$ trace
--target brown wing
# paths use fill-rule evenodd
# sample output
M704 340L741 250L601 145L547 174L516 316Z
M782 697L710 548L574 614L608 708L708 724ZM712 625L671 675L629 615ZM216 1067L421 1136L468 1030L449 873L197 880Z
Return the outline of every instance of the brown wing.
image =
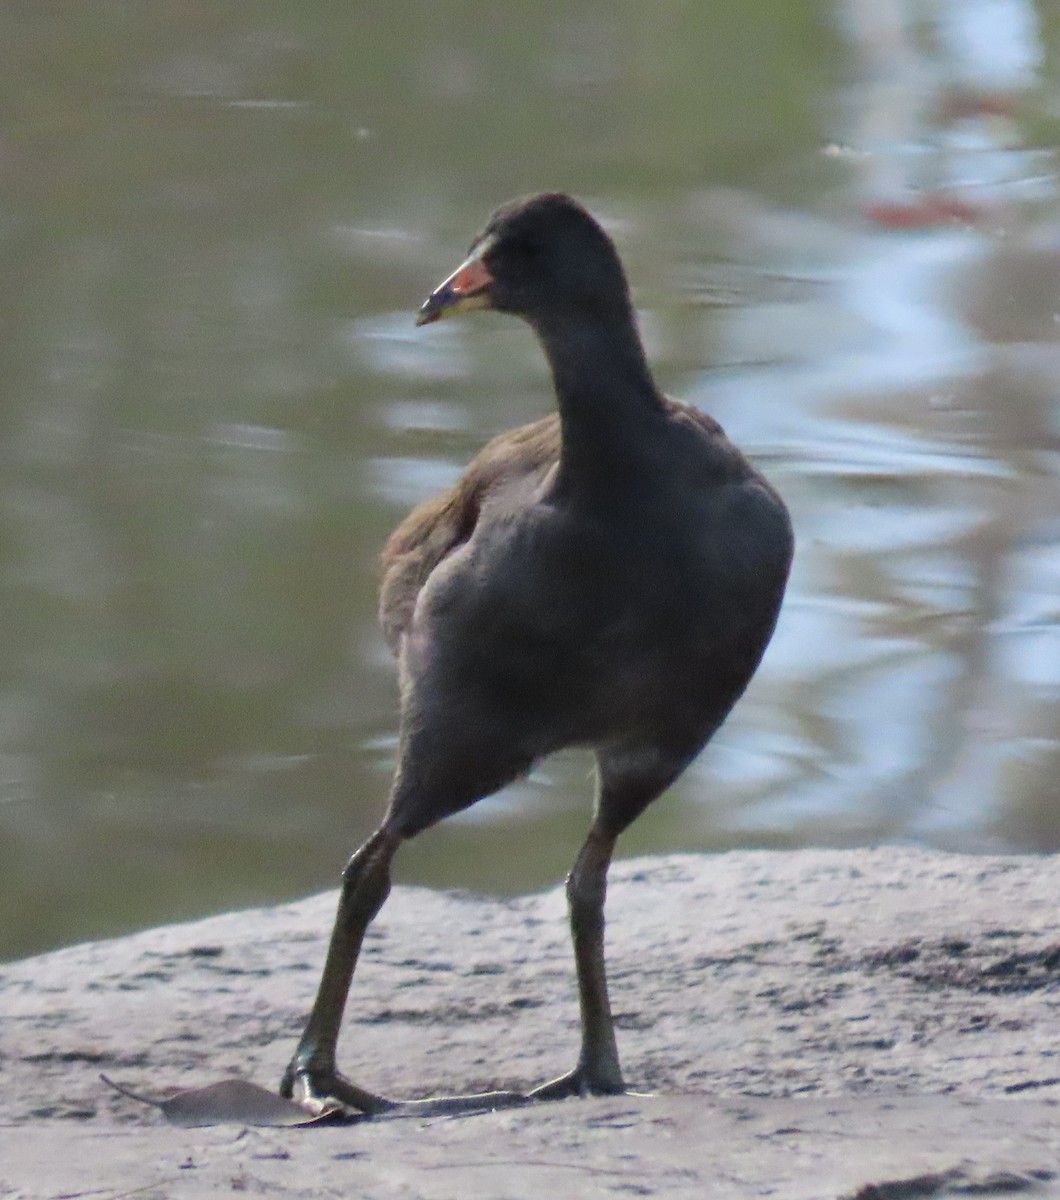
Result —
M388 646L396 655L400 639L410 623L419 592L436 565L471 537L486 499L517 479L543 472L558 460L560 447L559 417L555 414L497 436L486 445L451 489L417 506L390 535L382 552L379 617Z

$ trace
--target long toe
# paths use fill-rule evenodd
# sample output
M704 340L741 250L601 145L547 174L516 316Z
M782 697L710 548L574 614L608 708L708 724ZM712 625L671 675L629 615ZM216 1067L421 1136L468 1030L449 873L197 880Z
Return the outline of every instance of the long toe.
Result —
M437 1096L413 1100L391 1100L362 1089L337 1072L296 1066L288 1071L281 1085L281 1094L297 1103L315 1115L323 1115L359 1113L371 1117L414 1117L468 1114L520 1106L530 1102L530 1097L523 1093L511 1091L496 1091L463 1095Z
M620 1077L617 1081L593 1077L580 1066L567 1073L532 1089L529 1095L531 1100L556 1100L576 1096L586 1097L625 1094L628 1090Z
M531 1097L523 1093L511 1091L495 1091L475 1094L427 1097L423 1099L393 1102L393 1106L379 1115L385 1117L409 1117L466 1115L522 1106L531 1102Z

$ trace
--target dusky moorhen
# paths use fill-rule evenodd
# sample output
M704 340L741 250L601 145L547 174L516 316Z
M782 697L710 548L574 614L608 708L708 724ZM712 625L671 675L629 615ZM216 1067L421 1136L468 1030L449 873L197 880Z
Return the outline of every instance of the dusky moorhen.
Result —
M685 768L720 726L757 668L778 616L793 550L791 523L782 500L709 416L659 393L645 358L621 262L609 237L583 207L563 194L545 194L507 204L493 215L461 266L432 293L419 312L418 325L470 309L489 308L523 317L537 334L551 369L559 412L491 440L451 490L418 506L391 535L382 554L381 623L400 668L401 715L398 760L384 821L345 867L337 916L313 1009L282 1084L282 1091L316 1112L339 1106L373 1114L395 1109L442 1113L575 1094L617 1093L624 1090L605 977L604 916L606 876L617 837ZM581 1052L573 1071L530 1092L442 1097L401 1103L366 1092L336 1071L336 1041L362 938L389 892L391 859L403 841L503 787L544 756L574 744L592 748L599 768L595 814L566 885L581 1012Z

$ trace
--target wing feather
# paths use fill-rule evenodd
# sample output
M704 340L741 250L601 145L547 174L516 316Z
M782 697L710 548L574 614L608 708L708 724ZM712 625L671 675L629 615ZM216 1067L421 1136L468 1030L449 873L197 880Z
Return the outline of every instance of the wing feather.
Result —
M381 575L379 617L388 646L396 655L402 636L410 622L420 590L438 564L471 538L486 500L519 479L542 473L558 460L560 447L559 419L556 413L505 433L487 443L453 487L415 507L388 538L380 559Z

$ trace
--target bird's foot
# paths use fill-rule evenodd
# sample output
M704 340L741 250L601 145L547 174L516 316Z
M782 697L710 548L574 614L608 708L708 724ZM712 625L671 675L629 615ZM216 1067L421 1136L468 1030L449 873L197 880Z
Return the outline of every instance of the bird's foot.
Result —
M337 1072L305 1067L291 1067L281 1083L281 1094L299 1104L315 1115L325 1116L358 1113L371 1117L419 1117L466 1114L519 1106L529 1103L529 1097L523 1093L511 1091L496 1091L464 1095L438 1096L414 1100L391 1100L362 1089Z
M315 1116L336 1116L353 1113L374 1116L388 1112L396 1106L394 1102L358 1087L335 1070L304 1066L292 1063L288 1068L281 1083L280 1094L300 1105Z
M612 1074L592 1072L580 1065L571 1071L531 1090L528 1097L535 1101L557 1100L577 1096L584 1097L628 1094L620 1073Z

